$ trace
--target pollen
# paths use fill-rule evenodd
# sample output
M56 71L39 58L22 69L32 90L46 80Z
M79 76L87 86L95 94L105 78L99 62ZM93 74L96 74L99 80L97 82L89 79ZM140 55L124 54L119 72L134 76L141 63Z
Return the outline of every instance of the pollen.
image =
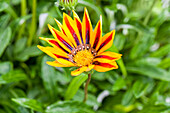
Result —
M77 53L73 58L74 62L78 65L76 66L86 66L92 63L94 56L90 51L85 49L86 50L78 51Z

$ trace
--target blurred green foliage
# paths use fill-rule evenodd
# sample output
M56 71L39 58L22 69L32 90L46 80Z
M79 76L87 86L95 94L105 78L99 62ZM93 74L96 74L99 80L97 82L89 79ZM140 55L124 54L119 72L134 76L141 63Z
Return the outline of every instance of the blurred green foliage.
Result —
M84 95L83 91L84 87L84 82L87 78L87 75L81 75L77 77L71 77L69 68L55 68L47 65L45 61L53 60L36 48L36 45L40 44L45 46L49 45L47 43L38 39L39 36L52 37L52 36L47 27L48 23L57 28L58 28L53 18L55 18L62 22L62 9L55 4L56 0L0 0L0 113L32 113L36 112L57 113L170 113L170 6L170 2L165 0L80 0L76 8L76 11L82 19L84 7L87 7L93 26L93 28L99 19L99 15L102 15L103 23L103 35L113 29L116 29L116 34L114 44L109 50L123 54L123 57L118 62L120 68L118 70L114 70L104 73L93 72L91 83L88 88L89 93L87 103L82 103Z

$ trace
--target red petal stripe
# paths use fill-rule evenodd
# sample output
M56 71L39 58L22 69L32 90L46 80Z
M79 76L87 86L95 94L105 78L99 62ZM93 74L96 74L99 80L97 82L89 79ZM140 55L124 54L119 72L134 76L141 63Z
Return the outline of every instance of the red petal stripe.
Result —
M108 68L112 68L115 67L115 66L108 63L102 63L97 61L93 63L93 64L104 67Z
M70 53L66 50L61 46L60 46L58 42L54 40L49 40L49 42L55 45L63 50L64 52L68 53Z
M63 58L61 59L69 60L69 59L63 56L62 56L55 54L54 55L58 58Z
M67 43L63 38L59 36L55 30L53 28L53 30L55 33L58 39L67 47L71 50L73 49L70 44Z
M90 23L86 14L85 13L86 26L86 44L89 44L90 34Z
M67 26L71 33L77 45L80 45L78 38L74 30L71 26L67 18L68 17L65 17L65 21Z
M95 49L99 41L100 36L101 32L100 27L101 24L100 21L98 26L96 35L95 40L93 47Z
M97 52L105 45L109 43L107 42L110 42L112 38L113 32L112 32L108 38L102 43L97 51Z
M79 22L77 18L75 18L77 25L77 27L79 31L82 43L83 43L82 32L82 26L80 22Z
M99 56L94 57L97 58L104 58L110 60L112 60L117 59L106 55L101 55Z

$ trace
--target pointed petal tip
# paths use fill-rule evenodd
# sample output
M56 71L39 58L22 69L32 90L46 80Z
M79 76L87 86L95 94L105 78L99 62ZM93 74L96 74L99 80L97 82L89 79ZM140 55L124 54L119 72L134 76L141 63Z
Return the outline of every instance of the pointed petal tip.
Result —
M54 28L49 24L47 24L49 29L50 29Z
M64 11L63 14L63 19L68 16L70 15L67 15Z
M43 37L39 37L39 39L43 39Z
M55 17L54 19L57 24L60 23Z
M45 47L38 45L37 44L37 48L39 48L41 50Z
M87 11L87 9L88 8L84 7L84 11Z

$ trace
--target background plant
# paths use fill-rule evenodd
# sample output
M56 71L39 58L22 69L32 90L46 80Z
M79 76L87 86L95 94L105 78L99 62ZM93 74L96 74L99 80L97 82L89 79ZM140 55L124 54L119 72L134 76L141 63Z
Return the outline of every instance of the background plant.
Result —
M110 48L110 51L114 51L123 54L123 59L118 61L120 69L102 73L94 72L88 88L89 95L86 104L82 103L83 97L84 82L87 78L87 75L83 74L77 77L71 77L69 68L54 68L48 65L44 62L51 60L51 59L40 51L35 45L40 44L45 46L49 45L43 41L39 42L38 36L52 37L48 29L47 22L56 28L58 28L53 18L59 19L61 23L62 17L62 9L56 5L54 0L1 0L0 3L0 113L30 113L28 112L67 113L83 112L92 113L96 112L99 113L168 113L170 110L170 34L170 17L169 0L159 0L80 0L75 10L82 19L84 7L87 7L93 26L98 22L101 13L103 20L103 35L113 29L116 29L116 34L113 47Z

